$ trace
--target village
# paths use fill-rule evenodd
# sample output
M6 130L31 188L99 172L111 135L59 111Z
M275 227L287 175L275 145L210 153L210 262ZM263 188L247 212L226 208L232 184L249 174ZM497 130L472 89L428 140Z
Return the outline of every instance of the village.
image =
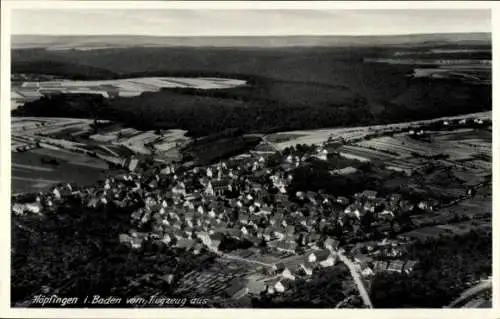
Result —
M136 251L151 243L187 250L196 255L216 254L216 262L200 272L190 272L182 278L176 278L171 274L165 274L164 279L168 284L178 282L177 293L195 296L209 296L215 302L247 307L253 298L281 298L293 295L297 281L312 280L326 271L347 273L345 281L351 284L346 300L361 297L364 307L372 307L368 294L371 277L380 272L411 273L419 261L406 259L406 249L413 241L425 238L461 234L474 230L491 231L491 208L480 211L476 208L488 198L487 179L472 185L463 185L453 202L419 199L395 192L377 191L367 188L345 196L340 196L306 189L296 190L292 188L295 170L313 161L328 162L334 157L343 156L354 163L364 162L345 154L347 146L325 143L307 147L293 146L269 156L255 151L202 167L186 167L179 163L157 165L149 169L139 169L136 162L128 166L129 172L111 176L90 187L83 187L73 183L60 183L49 191L13 196L12 209L15 214L42 214L63 204L70 198L91 209L108 205L119 207L140 206L130 215L130 231L119 236L118 241ZM334 176L344 176L363 169L344 166L330 172ZM422 134L423 130L411 130L405 133L406 139ZM419 174L416 170L395 172L403 176ZM373 140L361 142L381 147ZM405 222L401 216L409 216L411 222ZM339 307L349 307L347 303L339 303ZM466 123L457 121L458 126Z

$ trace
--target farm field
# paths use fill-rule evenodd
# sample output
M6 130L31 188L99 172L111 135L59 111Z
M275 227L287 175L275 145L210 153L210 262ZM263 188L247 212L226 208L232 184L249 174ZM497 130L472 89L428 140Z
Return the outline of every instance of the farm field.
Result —
M12 72L22 80L22 75L51 75L71 79L78 83L102 84L98 90L94 84L87 88L98 91L107 90L118 98L103 101L108 107L103 117L143 130L179 128L188 130L193 136L199 137L219 132L227 128L241 128L247 133L268 133L346 126L394 123L491 110L491 85L474 85L438 79L410 79L407 75L413 72L414 66L362 62L364 58L377 58L402 50L394 47L384 49L364 43L361 47L297 47L263 48L206 47L198 48L174 47L141 47L82 51L12 50ZM41 115L92 116L85 114L87 103L82 96L73 108L68 108L65 100L45 106L43 102L29 104L17 109L17 115ZM248 85L234 85L219 79L239 79ZM474 44L464 46L460 43L459 49L476 49ZM158 87L171 89L141 94ZM117 82L121 88L112 90L109 83ZM445 60L451 53L440 53ZM481 49L487 48L488 43L486 39ZM157 81L163 77L169 81Z
M327 142L328 138L344 138L346 141L360 139L372 133L376 132L380 133L385 131L398 130L403 130L418 126L447 120L469 119L474 118L484 120L491 119L492 111L480 112L463 115L444 117L428 120L415 121L385 125L376 125L356 127L309 130L302 130L288 131L270 134L266 136L268 141L272 141L276 140L275 145L281 149L299 144L319 144ZM441 132L440 134L456 134L454 133L445 133ZM479 133L483 135L484 133Z
M11 145L12 151L11 190L13 194L22 192L45 191L53 185L63 182L75 182L82 185L91 184L109 174L109 167L107 163L97 158L81 153L77 153L58 147L45 144L49 142L53 142L70 147L78 147L84 149L89 145L85 143L76 143L65 140L76 133L89 132L91 128L92 120L72 118L33 118L11 117L12 141ZM54 159L60 164L58 165L43 163L41 158ZM37 147L35 142L38 138L42 143L43 147ZM26 151L19 152L19 147L23 147Z
M15 146L33 143L35 138L41 138L45 141L53 141L52 139L59 144L65 143L85 149L94 151L101 150L104 145L107 152L122 155L130 155L134 152L142 154L150 154L153 146L158 152L165 152L176 146L179 143L185 143L190 140L186 135L187 131L173 129L159 132L151 131L142 131L131 128L125 128L120 125L106 121L99 122L106 125L96 134L90 135L88 139L84 138L77 139L81 143L65 141L69 138L75 138L84 133L90 133L92 129L93 120L73 118L42 118L12 117L12 132L13 148Z
M144 92L154 92L159 91L164 88L175 88L180 87L202 89L225 89L245 85L246 81L234 79L211 78L165 77L147 77L143 78L134 78L114 80L90 81L78 81L64 80L41 82L23 82L20 87L13 87L11 99L16 102L26 99L31 99L35 96L40 97L46 93L78 93L99 94L107 98L115 96L126 97L138 96Z
M181 156L178 146L191 140L185 136L186 131L180 130L170 130L158 132L152 131L141 131L130 128L124 128L120 125L103 121L104 125L101 133L92 135L88 138L81 136L75 136L75 132L89 134L92 130L93 120L73 118L50 118L12 117L12 138L11 142L12 158L12 192L16 193L47 190L52 185L62 182L75 182L82 185L91 184L109 174L114 174L109 169L109 165L104 159L113 163L120 163L134 155L151 155L153 148L158 159L166 162L177 161ZM41 162L44 157L48 159L55 159L60 165L52 165ZM95 154L100 157L89 156Z
M440 150L437 146L430 143L409 138L406 134L400 134L393 137L383 137L371 139L357 143L356 145L369 149L373 149L390 154L393 154L398 157L408 157L412 156L412 153L417 153L426 156L434 156L440 154Z
M491 187L484 187L479 189L477 193L473 198L467 199L458 203L457 205L453 206L453 212L463 216L466 216L470 218L474 218L482 215L486 216L491 217L492 211L492 191Z
M93 121L88 119L68 118L46 118L38 117L40 118L20 117L11 117L11 129L12 135L28 136L36 134L41 135L52 135L56 136L61 133L68 135L76 135L79 133L83 133L88 132Z
M191 139L185 136L187 132L183 130L169 130L158 133L154 131L141 131L129 128L124 128L108 132L91 135L89 138L96 142L110 144L105 147L110 147L113 151L113 147L123 148L128 149L134 153L146 155L152 154L153 149L157 152L161 153L166 152L176 147L178 143L187 143Z
M68 154L64 152L57 152L50 150L37 149L32 151L21 153L12 152L11 190L12 194L27 192L31 192L46 191L53 185L64 182L74 182L80 185L88 185L94 183L98 180L103 179L110 173L107 169L107 164L101 161L72 153ZM42 157L46 154L59 160L60 164L56 166L42 163Z
M365 161L385 161L386 165L396 170L406 171L419 168L426 163L436 163L430 160L438 156L446 158L442 160L438 159L443 165L460 166L460 170L465 171L473 169L474 173L487 174L491 172L491 133L481 129L458 129L447 131L433 131L427 132L429 139L423 140L410 137L408 132L374 138L343 146L338 149L342 156L356 158Z
M30 153L36 154L42 156L47 156L55 158L59 161L64 162L75 165L83 166L86 168L91 168L103 170L107 169L108 165L100 159L94 158L83 154L79 154L69 151L62 149L56 151L56 150L42 148L38 148L30 151Z
M453 236L457 235L461 236L471 232L472 231L482 231L491 232L491 222L485 221L467 221L465 222L449 224L444 224L416 229L402 235L414 239L418 239L423 240L431 238L437 238L443 236Z
M376 150L371 149L360 146L354 145L346 145L348 146L343 146L338 149L339 154L347 158L358 159L363 162L374 161L384 161L384 162L392 160L399 157L399 156L382 151Z

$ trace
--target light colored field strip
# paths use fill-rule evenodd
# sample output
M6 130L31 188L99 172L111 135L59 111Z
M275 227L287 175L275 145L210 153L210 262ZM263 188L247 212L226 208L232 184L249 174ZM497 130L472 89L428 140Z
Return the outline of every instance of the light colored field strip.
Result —
M154 77L152 78L135 78L115 80L89 81L70 81L34 82L26 82L22 84L26 91L23 96L30 93L39 95L38 90L42 89L64 92L71 90L80 90L84 92L95 92L108 91L101 85L111 85L117 87L119 96L136 96L144 92L155 92L162 88L175 87L189 87L201 89L214 89L229 88L237 86L245 85L247 81L232 79L200 78L166 77ZM15 93L21 93L16 90ZM17 98L22 100L22 97Z
M264 263L256 260L244 258L243 257L227 254L220 254L221 257L225 259L229 259L241 261L249 263L252 263L267 267L273 267L273 265L271 264Z
M31 178L15 176L12 176L11 179L14 180L28 181L42 183L58 183L61 181L59 180L53 180L36 178L36 177Z
M387 125L378 125L349 128L338 128L326 129L289 131L277 133L277 135L292 135L297 134L303 137L275 144L280 150L281 149L298 144L317 144L326 141L330 135L336 136L347 135L342 137L349 139L356 138L360 138L370 133L370 130L388 130L408 128L415 125L422 125L438 121L470 118L485 119L491 119L492 111L483 112L460 115L449 117L442 117L433 119L417 121L396 123Z
M50 168L43 167L39 166L31 165L27 165L15 163L12 163L12 167L15 168L31 170L39 171L50 172L54 171L54 169Z
M49 186L55 184L55 182L39 182L32 184L32 187L35 189L47 188ZM58 182L60 182L59 180Z
M17 173L26 174L35 174L32 169L26 168L12 167L11 170L11 174L14 175Z
M74 162L70 162L70 164L78 166L83 166L95 169L103 170L108 168L108 165L104 162L95 163L82 161L72 161Z
M116 152L112 150L108 147L104 145L100 145L101 148L107 151L112 155L118 157L120 157L120 155L116 153Z
M72 152L61 148L56 151L44 148L40 148L30 151L33 153L40 155L50 156L61 160L70 162L75 161L76 156L85 156L85 155Z

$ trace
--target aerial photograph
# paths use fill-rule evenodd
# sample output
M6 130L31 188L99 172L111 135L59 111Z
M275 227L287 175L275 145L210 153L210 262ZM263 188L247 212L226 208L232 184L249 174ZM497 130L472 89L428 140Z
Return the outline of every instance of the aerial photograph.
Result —
M11 15L11 79L10 308L449 308L492 308L492 42L491 11L486 9L201 9L81 8L12 9Z

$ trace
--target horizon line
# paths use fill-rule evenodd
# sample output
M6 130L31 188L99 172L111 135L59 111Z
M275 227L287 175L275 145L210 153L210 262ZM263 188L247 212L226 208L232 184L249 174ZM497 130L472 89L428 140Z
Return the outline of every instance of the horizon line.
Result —
M134 36L158 38L163 37L181 38L202 37L336 37L356 37L375 36L379 37L402 36L429 35L440 35L463 34L492 34L492 31L472 31L470 32L446 32L424 33L409 33L387 34L311 34L280 34L258 35L160 35L138 34L66 34L41 34L11 33L11 36L39 36L62 37L83 37L100 36L104 37L109 36L127 36L129 37Z

